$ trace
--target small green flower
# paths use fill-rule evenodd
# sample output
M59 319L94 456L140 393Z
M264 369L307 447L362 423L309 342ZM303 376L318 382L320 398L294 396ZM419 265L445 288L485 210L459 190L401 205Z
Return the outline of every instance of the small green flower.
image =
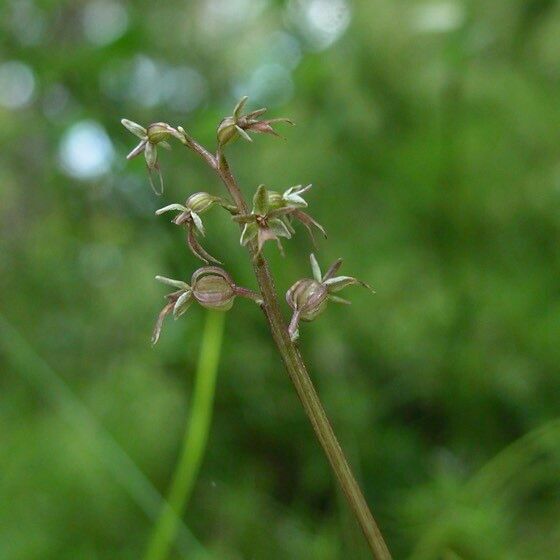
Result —
M127 155L127 159L132 159L143 153L145 158L147 168L151 187L157 195L162 195L164 186L163 179L158 161L157 144L167 149L172 149L166 140L170 135L182 140L183 136L175 129L166 123L159 122L151 124L146 128L132 121L123 118L121 122L125 128L141 140L139 144ZM153 177L154 172L159 176L159 187L156 188Z
M235 212L236 208L221 197L215 196L205 192L197 192L190 196L187 200L184 205L175 203L156 210L156 215L161 215L172 210L178 212L172 222L176 224L185 226L187 230L187 244L193 254L206 263L213 262L217 264L222 264L218 260L208 253L198 242L197 235L206 235L200 214L204 213L216 203L231 212Z
M284 254L280 237L291 238L295 231L291 222L292 217L305 224L313 239L311 226L315 226L326 236L324 228L310 216L300 209L308 206L301 195L310 189L312 185L291 187L282 194L268 190L261 184L257 189L253 199L253 209L251 214L234 216L234 220L244 224L240 242L243 246L256 238L258 246L257 255L261 252L265 242L269 240L275 240L281 253Z
M156 344L159 339L165 318L172 313L176 320L186 312L194 301L205 308L220 311L228 311L233 305L236 296L249 298L261 305L263 301L258 294L250 290L236 286L228 272L218 267L211 266L198 269L192 276L190 285L185 282L156 275L156 280L177 289L166 296L167 302L159 314L152 335L152 344Z
M243 115L242 111L249 97L245 96L237 104L232 115L223 119L220 124L217 131L218 142L220 146L225 146L227 143L240 137L249 142L253 141L248 133L250 132L280 136L274 130L273 125L277 123L283 123L294 124L290 119L284 118L278 118L266 120L259 120L259 117L264 114L268 109L262 108Z
M298 326L300 321L311 321L324 311L329 300L337 303L350 304L350 302L336 295L337 292L350 285L360 285L367 288L374 293L371 287L366 283L349 276L335 276L342 264L342 258L335 261L323 276L314 254L310 254L310 260L314 278L304 278L294 283L286 293L286 300L288 304L294 311L289 327L289 333L292 340L296 340L299 336Z

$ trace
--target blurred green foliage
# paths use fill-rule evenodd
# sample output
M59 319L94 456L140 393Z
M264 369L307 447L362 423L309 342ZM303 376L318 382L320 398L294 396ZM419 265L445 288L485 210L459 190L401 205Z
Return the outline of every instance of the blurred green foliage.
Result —
M251 108L267 104L274 116L292 116L297 123L285 142L265 137L230 147L232 163L249 197L259 182L280 190L294 184L314 182L309 208L330 234L316 251L323 264L343 255L346 271L375 285L377 296L354 291L352 308L332 307L314 323L302 326L302 348L319 389L396 559L433 560L560 559L559 491L560 235L560 4L553 0L354 0L203 0L190 2L2 0L0 12L0 559L12 560L139 559L159 503L150 482L164 494L177 456L188 408L204 313L194 308L182 321L167 324L157 349L149 347L150 330L164 295L153 276L188 277L199 264L187 251L177 228L152 213L163 202L152 196L141 160L124 162L134 140L118 123L123 116L144 124L161 120L180 125L212 147L217 123L243 94L251 95ZM259 309L240 300L229 314L209 449L185 522L182 544L173 558L194 558L193 536L215 560L368 558L274 349ZM160 155L166 183L164 203L181 201L198 189L221 194L221 187L200 160L178 146ZM239 244L237 227L212 210L206 221L208 251L220 257L239 284L254 287L248 260ZM301 230L283 258L267 247L280 291L308 272L309 241ZM140 471L134 471L120 453L130 457Z

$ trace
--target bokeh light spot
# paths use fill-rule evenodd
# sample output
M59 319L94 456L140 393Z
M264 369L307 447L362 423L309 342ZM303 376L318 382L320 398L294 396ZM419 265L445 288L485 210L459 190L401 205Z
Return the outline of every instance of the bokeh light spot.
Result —
M465 19L465 10L463 5L456 1L448 0L443 1L439 1L416 7L413 13L413 26L417 31L424 32L448 32L460 27Z
M84 33L88 40L97 45L104 45L112 43L119 38L125 33L128 26L128 15L124 6L120 3L108 0L97 0L86 5L83 14L83 23Z
M94 179L108 172L114 157L114 151L113 146L105 130L96 121L85 120L72 125L65 134L61 142L59 156L61 165L64 171L73 177L80 179Z
M16 109L27 105L32 99L35 87L35 79L33 71L28 65L18 61L9 61L0 65L0 105L10 109Z
M347 0L291 0L287 10L292 21L300 30L305 41L312 50L323 50L329 47L341 37L346 30L351 20L351 10Z
M244 95L248 95L254 102L264 104L270 106L279 105L287 102L293 96L294 86L290 71L278 64L266 64L256 68L247 81L235 85L234 90L235 97L239 98Z

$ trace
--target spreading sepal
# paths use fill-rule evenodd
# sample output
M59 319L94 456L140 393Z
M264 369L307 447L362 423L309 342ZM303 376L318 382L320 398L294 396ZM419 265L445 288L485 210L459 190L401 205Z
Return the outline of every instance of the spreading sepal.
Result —
M299 321L311 321L324 311L328 301L344 304L350 304L350 302L334 294L346 287L352 285L361 285L374 293L369 285L353 277L347 276L335 276L342 264L342 258L335 261L323 276L314 254L310 254L310 260L314 278L304 278L293 284L286 293L286 301L293 311L289 327L289 333L292 340L296 340L299 336Z
M151 124L146 128L134 122L127 119L121 119L122 125L140 140L139 144L127 155L127 159L132 159L143 153L145 158L150 184L153 190L158 196L162 194L164 189L163 178L158 160L157 147L158 145L170 150L170 145L166 140L171 136L179 139L183 138L182 134L168 124L161 122ZM154 173L157 177L157 181L154 180Z
M274 130L273 125L280 123L294 124L290 119L284 118L279 118L264 120L259 120L259 117L265 113L268 109L262 108L242 115L243 110L248 98L245 96L239 101L234 110L232 115L223 119L218 127L217 134L218 142L221 148L227 144L227 143L240 137L249 142L253 142L250 133L270 134L276 136L281 136Z
M258 254L262 251L265 242L269 240L275 240L281 253L285 254L279 238L291 238L295 231L292 225L292 219L296 219L305 225L313 238L311 226L317 227L326 237L325 229L310 216L300 209L308 206L302 195L310 189L312 185L303 186L299 185L288 189L282 194L266 189L264 185L259 185L253 199L253 209L251 214L245 215L236 215L233 219L238 222L244 224L240 241L243 246L253 240L257 240Z
M233 305L236 296L248 298L262 305L262 299L259 294L245 288L237 286L229 274L221 268L213 266L199 268L193 273L190 284L180 281L161 276L156 276L156 280L177 289L166 296L167 303L159 313L152 333L152 344L156 344L159 339L165 318L172 313L176 320L187 311L194 301L205 308L220 311L228 311Z

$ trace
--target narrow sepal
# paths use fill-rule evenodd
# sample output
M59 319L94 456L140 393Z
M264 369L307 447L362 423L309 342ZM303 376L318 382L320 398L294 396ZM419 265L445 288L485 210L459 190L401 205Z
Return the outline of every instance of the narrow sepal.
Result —
M253 198L253 211L254 213L262 216L266 215L269 209L268 198L268 194L267 190L264 185L259 185L257 189Z
M355 278L347 276L339 276L333 277L324 281L324 285L328 286L330 292L337 292L343 289L348 286L354 285L358 285L363 284Z
M126 157L127 160L130 160L136 157L142 153L145 149L147 142L147 140L142 140Z
M174 302L169 302L171 303L166 304L159 314L157 318L156 322L154 326L151 339L152 345L155 345L159 340L164 321L166 316L171 313L175 304Z
M268 226L271 231L276 237L280 237L291 238L291 233L284 222L278 218L275 218L268 220Z
M343 259L339 258L331 265L325 274L322 279L323 282L334 276L338 271L339 270L343 263Z
M243 96L240 100L236 105L233 112L233 117L234 115L235 119L239 119L244 108L248 100L248 96Z
M241 245L246 245L258 235L259 229L257 225L254 221L245 224L241 235L240 242Z
M170 211L174 211L183 212L187 211L186 207L180 204L174 203L161 208L157 210L156 210L155 214L158 215L158 216Z
M326 231L321 224L320 224L315 220L308 214L300 210L295 210L293 213L294 218L298 219L307 229L313 241L314 239L312 226L318 229L326 239L327 235Z
M127 119L121 119L121 124L128 130L133 134L139 138L145 139L147 135L147 129L136 123Z
M190 286L185 282L158 275L154 278L158 281L164 284L169 286L174 287L180 290L190 290Z

